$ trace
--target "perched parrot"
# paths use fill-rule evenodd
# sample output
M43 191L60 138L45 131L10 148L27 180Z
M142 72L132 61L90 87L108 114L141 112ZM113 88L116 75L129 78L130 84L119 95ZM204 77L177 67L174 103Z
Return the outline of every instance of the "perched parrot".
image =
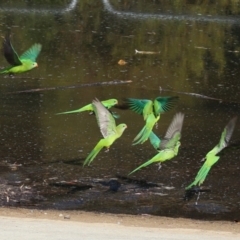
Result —
M128 98L124 101L129 105L130 109L139 114L143 115L144 121L146 122L144 127L143 128L134 139L133 141L133 145L140 144L144 143L149 137L150 133L151 133L154 126L158 121L160 118L160 114L169 111L176 103L178 99L177 95L172 97L158 97L153 101L145 99L140 99Z
M233 117L235 118L231 119L224 129L221 135L221 137L219 143L209 152L208 152L206 156L203 160L205 159L205 161L203 165L200 169L195 179L190 185L185 188L186 190L190 190L191 187L194 186L198 185L199 186L203 183L208 173L213 165L219 160L220 156L217 156L218 153L226 147L227 147L233 132L236 123L237 117Z
M57 115L64 114L77 113L85 111L89 111L94 112L93 105L92 103L89 104L81 108L76 110L70 111L65 112L57 113ZM111 99L102 101L101 102L104 106L105 107L108 109L109 109L115 105L118 104L118 100L116 99ZM111 114L115 117L113 118L117 118L119 117L116 113L112 113L111 111Z
M184 114L182 113L177 113L174 117L165 135L165 137L161 140L152 132L151 131L150 137L150 141L155 149L159 152L158 154L154 156L154 157L138 167L130 173L129 174L129 175L139 170L144 167L156 162L160 163L171 159L178 154L178 152L180 145L181 132L184 119Z
M7 68L6 68L0 72L1 74L6 73L12 74L25 72L30 70L38 66L36 59L38 56L42 48L42 45L37 43L33 45L19 57L17 53L15 51L11 43L10 39L10 35L9 34L4 38L3 43L3 52L6 59L11 66Z
M117 127L115 121L112 115L107 108L105 108L103 104L97 99L92 101L93 110L96 116L98 125L102 134L104 138L100 140L85 160L83 164L84 167L87 163L89 165L100 151L103 147L106 147L108 151L115 140L119 138L123 133L127 126L126 124L119 124Z

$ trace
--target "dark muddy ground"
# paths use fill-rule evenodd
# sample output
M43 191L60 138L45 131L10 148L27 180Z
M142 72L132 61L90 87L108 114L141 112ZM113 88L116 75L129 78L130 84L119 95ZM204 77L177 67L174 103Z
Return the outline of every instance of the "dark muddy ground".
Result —
M0 5L0 25L1 37L11 28L13 45L18 53L22 53L35 43L41 43L43 48L37 60L39 67L27 73L13 77L1 75L0 118L0 205L42 209L61 209L134 214L147 214L174 217L239 221L240 212L240 147L240 119L238 119L231 141L232 146L222 153L219 161L212 168L203 185L203 190L197 203L197 195L188 201L183 200L184 190L193 180L202 164L201 160L219 141L223 129L231 118L239 115L240 109L239 81L240 77L240 38L239 8L229 1L192 3L185 2L176 4L172 1L87 1L82 0L68 8L62 2L57 9L55 3L49 6L49 1L17 1L9 0ZM129 126L121 138L111 146L109 153L101 152L89 167L82 167L83 161L101 137L95 118L87 113L64 115L56 115L56 113L77 109L89 103L96 97L102 100L113 98L120 100L127 97L146 99L153 99L161 95L179 96L179 100L175 108L162 115L155 133L162 138L175 113L182 111L185 115L180 149L177 157L163 164L160 170L154 164L128 177L128 173L155 155L157 151L147 142L141 145L132 146L132 141L144 124L142 117L130 111L116 110L120 116L116 123L125 123ZM0 69L9 65L2 55L0 56ZM129 81L128 84L98 84L117 81ZM155 52L155 54L136 54L136 49L140 51ZM126 65L118 65L119 60L124 60Z

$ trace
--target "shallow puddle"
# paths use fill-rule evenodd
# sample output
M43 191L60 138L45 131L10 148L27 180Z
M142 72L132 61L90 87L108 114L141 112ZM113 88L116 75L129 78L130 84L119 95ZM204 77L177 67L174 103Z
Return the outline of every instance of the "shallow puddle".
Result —
M187 217L203 219L239 220L240 210L239 120L230 141L232 146L224 150L218 163L213 166L203 185L208 191L201 193L198 201L196 195L188 201L183 200L186 187L192 182L202 164L202 159L219 141L222 131L231 118L238 115L240 108L239 81L240 74L239 65L240 61L239 8L233 4L225 5L225 1L220 1L216 4L193 4L183 3L176 5L171 1L167 3L139 1L135 4L131 1L71 1L67 4L61 2L50 5L44 0L35 3L20 0L17 7L15 1L8 1L0 6L1 32L3 37L10 28L12 44L20 55L37 41L44 46L37 60L39 67L29 72L12 77L1 75L0 184L0 204L6 206L13 206L60 209L76 209L105 212L135 214L149 214L176 217ZM108 153L101 151L91 165L86 167L82 166L84 160L102 136L98 128L95 116L90 115L86 112L76 114L56 115L58 113L77 109L89 103L96 97L101 100L116 98L120 102L127 97L149 99L167 95L180 97L175 108L162 116L154 131L158 136L163 137L175 113L181 112L185 113L180 150L177 156L171 160L163 163L160 170L153 164L129 176L131 171L158 153L148 142L133 146L131 142L144 125L143 117L128 110L114 109L120 116L116 124L125 123L129 126L121 138L112 145ZM1 68L8 67L3 55L0 60ZM124 64L119 64L119 60L123 60Z

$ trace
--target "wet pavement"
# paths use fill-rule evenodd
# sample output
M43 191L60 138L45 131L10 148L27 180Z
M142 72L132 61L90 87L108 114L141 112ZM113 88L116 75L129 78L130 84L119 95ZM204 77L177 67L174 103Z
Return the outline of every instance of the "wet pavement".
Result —
M224 4L221 0L218 5L198 4L148 3L141 1L137 3L109 1L71 1L72 5L56 4L50 6L43 0L35 4L19 0L19 7L12 1L0 5L1 33L2 37L10 28L12 33L12 43L19 55L34 43L39 41L44 47L37 60L39 67L30 72L12 77L1 75L0 184L0 203L4 206L16 206L45 209L78 209L90 211L135 214L149 214L174 217L187 217L203 219L238 220L240 215L239 121L237 124L231 140L232 145L223 152L218 163L213 166L203 185L203 189L209 190L201 194L196 206L197 195L189 201L184 201L184 188L192 182L202 164L201 159L218 143L222 130L231 118L238 115L240 108L239 85L240 40L238 34L240 25L238 6ZM180 111L185 114L181 144L178 156L162 164L160 171L154 164L128 177L129 172L155 155L157 151L147 142L141 145L132 146L132 141L144 124L142 117L128 110L114 109L120 116L116 123L125 123L129 126L121 138L112 145L108 153L102 151L89 167L82 167L83 161L101 137L95 117L86 113L63 115L56 115L56 113L77 109L89 103L96 97L101 100L116 98L120 101L126 97L153 99L161 95L179 96L178 104L173 110L161 116L158 126L154 131L158 136L163 136L175 113ZM136 54L134 50L154 52L156 54ZM1 68L7 67L7 63L2 55L0 62ZM120 59L126 61L125 65L118 65ZM23 10L20 18L18 9Z

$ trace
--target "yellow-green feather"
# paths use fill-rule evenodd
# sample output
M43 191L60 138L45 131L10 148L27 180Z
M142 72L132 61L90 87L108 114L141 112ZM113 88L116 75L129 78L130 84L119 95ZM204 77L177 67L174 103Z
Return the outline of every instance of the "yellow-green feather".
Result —
M151 159L146 162L135 169L131 172L130 171L129 175L141 169L142 168L147 166L153 163L159 162L163 162L171 159L178 154L178 151L180 146L180 142L179 141L173 149L166 149L162 150L156 155Z
M156 116L152 113L147 117L145 126L142 129L137 135L134 139L133 141L133 145L139 144L143 144L146 140L148 140L149 137L151 133L154 126L160 118L160 116L156 117L154 117Z
M221 135L219 143L210 151L207 154L205 158L207 158L206 159L203 165L198 172L197 175L192 183L186 187L186 190L190 189L191 187L196 185L200 186L204 181L212 166L218 161L220 157L215 155L217 154L227 146L229 142L232 135L233 131L234 130L237 118L236 117L232 119L231 119L224 129Z
M64 114L77 113L83 112L86 111L93 111L93 106L91 102L90 104L86 105L85 106L75 110L69 111L58 113L56 115ZM109 109L118 103L118 100L116 99L110 99L102 101L101 102L107 109Z

